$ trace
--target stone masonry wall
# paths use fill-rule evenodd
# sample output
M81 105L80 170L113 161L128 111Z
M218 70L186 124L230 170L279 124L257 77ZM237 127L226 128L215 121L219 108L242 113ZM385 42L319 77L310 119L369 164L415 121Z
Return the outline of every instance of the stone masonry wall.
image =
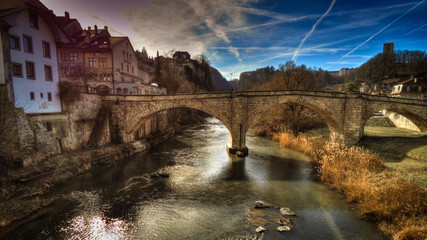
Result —
M18 125L16 119L16 114L19 113L19 110L15 111L15 108L13 102L9 100L7 88L5 87L0 87L0 159L5 159L2 161L6 161L15 160L21 158L20 145L19 130ZM2 165L6 163L1 163Z
M102 105L101 96L97 95L89 94L81 94L80 99L63 103L63 111L68 112L68 116L69 120L68 129L69 134L62 142L64 151L67 151L81 149L87 147L91 136L98 119L97 118Z

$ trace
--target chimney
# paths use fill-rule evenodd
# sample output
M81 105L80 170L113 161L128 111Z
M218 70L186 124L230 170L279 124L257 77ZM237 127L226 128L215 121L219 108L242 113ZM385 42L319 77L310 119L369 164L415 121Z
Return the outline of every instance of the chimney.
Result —
M69 12L65 11L64 16L65 14L65 18L68 22L70 19L70 17Z
M104 26L104 30L107 31L108 31L108 26Z
M98 34L98 30L97 25L94 25L95 33L96 36Z
M88 30L85 31L85 42L88 43L90 42L90 37L91 39L90 34L90 28L89 26Z
M91 27L89 25L88 27L88 31L91 31Z

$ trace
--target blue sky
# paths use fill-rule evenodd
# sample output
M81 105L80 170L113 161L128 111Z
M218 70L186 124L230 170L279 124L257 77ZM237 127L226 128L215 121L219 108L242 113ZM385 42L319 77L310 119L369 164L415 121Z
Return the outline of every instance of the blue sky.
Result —
M291 60L300 64L332 71L345 67L351 68L359 66L381 51L384 42L394 42L396 49L427 50L427 0L406 1L400 0L292 0L126 0L40 0L58 15L63 15L66 10L72 17L79 20L84 29L95 24L99 27L108 26L111 34L129 36L135 49L141 49L145 46L150 56L154 56L158 50L162 56L173 50L188 51L191 55L203 54L209 58L211 65L219 69L228 80L231 72L235 78L242 72L268 66L277 66Z

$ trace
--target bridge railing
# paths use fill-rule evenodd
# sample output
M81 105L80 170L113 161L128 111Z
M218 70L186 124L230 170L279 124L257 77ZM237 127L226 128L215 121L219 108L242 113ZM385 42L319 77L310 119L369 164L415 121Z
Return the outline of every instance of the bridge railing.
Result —
M410 104L427 105L427 101L414 99L401 98L381 96L374 96L358 93L360 92L346 92L326 91L288 90L274 90L270 91L241 91L219 92L210 92L188 93L179 93L159 95L105 95L101 97L105 101L114 101L118 100L123 101L139 101L162 100L185 99L197 99L220 98L229 98L242 96L247 97L256 97L279 96L293 95L319 97L340 98L359 98L371 101L375 101L390 102Z

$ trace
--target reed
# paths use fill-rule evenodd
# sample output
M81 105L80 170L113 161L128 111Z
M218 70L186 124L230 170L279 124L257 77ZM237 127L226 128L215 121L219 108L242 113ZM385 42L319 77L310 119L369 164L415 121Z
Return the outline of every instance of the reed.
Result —
M426 218L427 214L427 190L404 180L397 174L392 173L386 170L380 157L365 149L357 146L347 147L345 145L328 141L322 138L309 138L303 135L295 136L283 133L273 135L275 140L280 142L283 146L300 151L311 157L316 164L318 172L322 180L332 188L344 194L349 202L355 203L361 216L377 223L379 230L391 239L401 240L406 239L427 239L427 222Z

